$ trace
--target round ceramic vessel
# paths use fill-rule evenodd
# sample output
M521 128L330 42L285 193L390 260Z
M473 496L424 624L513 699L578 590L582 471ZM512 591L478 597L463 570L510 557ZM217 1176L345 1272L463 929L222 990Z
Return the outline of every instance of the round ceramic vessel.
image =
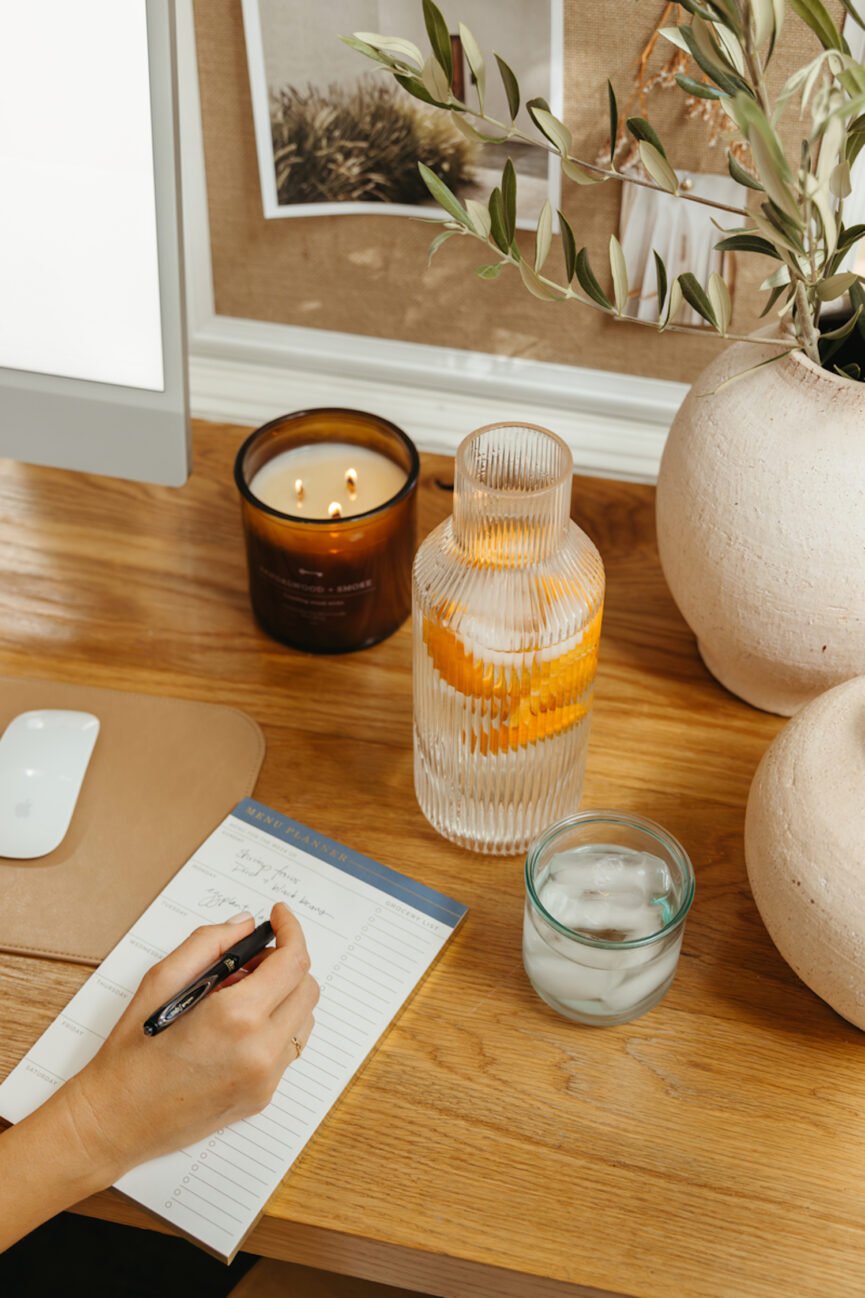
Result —
M865 875L865 677L859 677L832 689L802 709L773 742L760 763L751 788L746 815L745 848L749 880L758 909L779 952L806 984L847 1020L865 1029L865 895L861 884Z
M695 634L705 665L724 686L746 701L768 711L789 716L830 686L865 672L865 387L819 368L798 352L715 391L725 380L774 354L769 344L735 344L721 355L697 379L673 423L663 456L657 489L657 533L662 566L674 599Z

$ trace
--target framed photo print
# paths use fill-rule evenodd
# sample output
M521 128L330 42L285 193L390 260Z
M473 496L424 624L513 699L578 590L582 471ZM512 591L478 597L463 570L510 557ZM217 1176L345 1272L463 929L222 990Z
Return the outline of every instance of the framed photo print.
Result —
M545 156L517 141L482 147L465 138L444 112L417 101L339 38L360 31L405 35L423 49L428 47L420 0L332 0L314 5L305 0L243 0L243 12L264 216L270 218L360 213L391 215L433 215L439 213L418 172L417 161L422 160L462 199L486 200L509 156L519 176L517 226L534 229L537 210L548 197L554 210L559 206L560 172L556 155ZM563 0L460 0L460 16L484 50L500 50L512 66L526 98L545 97L556 116L562 113ZM452 37L456 91L470 96L471 72L456 31ZM506 95L496 76L489 75L487 109L495 116L508 118ZM529 129L532 124L522 108L519 122Z

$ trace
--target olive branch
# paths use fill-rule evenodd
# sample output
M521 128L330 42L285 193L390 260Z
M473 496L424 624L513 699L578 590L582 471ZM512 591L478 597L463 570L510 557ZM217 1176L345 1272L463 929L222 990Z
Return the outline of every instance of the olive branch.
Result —
M455 96L451 30L434 0L422 0L429 52L400 37L361 32L341 39L371 60L413 97L450 114L458 130L481 145L515 140L558 156L564 178L579 187L614 181L648 187L738 218L743 223L719 230L718 251L764 255L778 264L760 285L768 295L760 319L774 313L779 328L771 334L731 334L732 301L724 276L714 271L705 285L687 270L670 281L663 259L654 251L658 305L656 322L626 315L630 289L624 252L615 234L609 239L610 294L604 290L570 221L558 210L564 276L552 277L544 271L553 243L553 212L548 200L537 217L533 257L527 257L516 242L517 174L509 158L486 204L468 198L465 203L421 160L418 165L427 190L447 215L430 248L430 258L452 237L470 237L484 244L494 257L476 270L481 279L495 279L505 267L516 267L528 292L545 301L573 300L613 318L664 332L702 333L704 328L676 322L685 301L723 338L764 343L777 350L768 363L800 348L814 362L855 381L865 379L865 292L861 276L840 266L865 234L865 224L844 224L844 202L851 192L851 168L865 142L865 73L821 0L678 0L689 21L661 28L659 34L689 55L696 75L676 74L676 82L686 95L718 101L730 122L730 137L746 144L752 165L746 167L727 149L729 174L750 193L752 206L730 206L683 189L667 150L652 125L643 117L628 117L625 126L637 145L643 172L618 170L615 160L620 115L614 89L608 81L609 164L603 165L575 156L572 133L541 97L528 100L524 107L538 134L526 133L515 121L523 104L519 83L510 65L498 54L492 55L508 104L509 120L494 118L485 108L488 62L470 30L461 22L457 27L473 85L475 103ZM817 36L821 51L788 77L773 103L765 77L788 9ZM798 149L788 157L778 127L796 106L802 127ZM820 325L824 304L849 298L849 312L840 327ZM865 29L853 0L842 0L845 10ZM834 361L843 347L843 364Z

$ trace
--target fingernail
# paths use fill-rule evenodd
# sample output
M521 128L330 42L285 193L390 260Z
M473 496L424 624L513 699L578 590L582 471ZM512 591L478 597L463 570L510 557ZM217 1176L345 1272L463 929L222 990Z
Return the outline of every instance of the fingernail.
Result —
M226 922L230 924L241 924L253 918L251 912L244 910L229 918Z

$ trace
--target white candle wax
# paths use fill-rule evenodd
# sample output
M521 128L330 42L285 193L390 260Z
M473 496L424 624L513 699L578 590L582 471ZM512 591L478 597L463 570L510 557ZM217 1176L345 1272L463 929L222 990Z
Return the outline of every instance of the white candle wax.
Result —
M348 443L323 442L297 447L280 453L258 470L249 485L252 494L265 504L286 514L313 519L347 518L375 509L397 494L407 480L407 472L386 456L369 448Z
M591 946L557 932L527 900L524 922L523 949L524 967L535 989L564 1014L573 1014L594 1021L621 1018L641 1009L649 997L662 994L676 969L684 929L641 947ZM672 880L667 865L658 857L626 848L589 845L554 856L536 885L538 896L546 911L567 928L590 937L611 942L630 941L660 932L676 909Z

